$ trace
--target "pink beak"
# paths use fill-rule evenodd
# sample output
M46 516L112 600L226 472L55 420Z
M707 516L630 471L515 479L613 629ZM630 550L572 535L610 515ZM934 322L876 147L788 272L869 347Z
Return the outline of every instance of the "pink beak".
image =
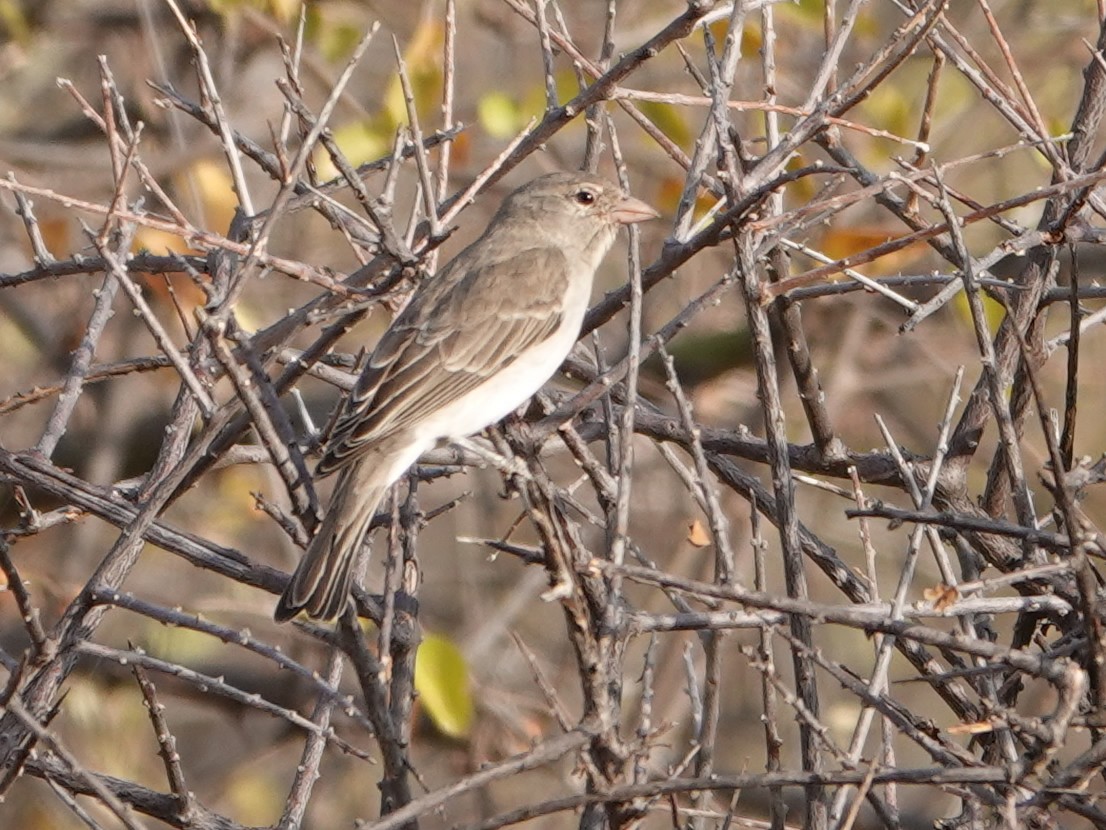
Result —
M641 200L625 195L614 207L610 215L615 222L626 225L659 218L660 214L653 208Z

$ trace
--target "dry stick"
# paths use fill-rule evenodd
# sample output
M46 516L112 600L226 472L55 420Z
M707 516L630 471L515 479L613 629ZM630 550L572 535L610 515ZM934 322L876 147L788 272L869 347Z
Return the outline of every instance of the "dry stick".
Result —
M1082 314L1079 299L1080 271L1078 255L1075 246L1071 246L1072 264L1068 296L1069 326L1069 336L1065 345L1067 349L1064 419L1060 443L1060 448L1063 465L1062 469L1066 471L1071 469L1074 461L1074 444L1078 406L1079 378L1079 360L1081 336L1080 318Z
M576 460L584 470L595 489L597 498L606 511L613 504L615 496L615 484L608 472L589 451L586 443L572 426L571 422L566 422L557 432ZM698 500L702 497L692 475L676 457L674 449L662 444L657 444L656 448L681 479L686 490ZM691 613L691 606L674 592L666 592L667 599L682 614ZM627 542L629 551L642 566L656 568L656 564L646 558L628 538ZM641 618L639 614L629 614L629 622L635 626ZM606 419L607 423L614 423L617 419L613 414ZM705 515L707 508L705 502L698 502Z
M569 733L572 729L571 718L569 710L556 688L555 684L550 681L541 667L536 656L516 631L511 631L510 635L527 662L532 677L544 697L549 712L563 732Z
M576 656L584 699L583 710L585 721L597 724L595 739L588 752L603 775L589 776L588 787L601 787L606 775L618 772L625 754L618 732L618 701L619 675L612 669L620 664L624 644L603 630L602 621L610 600L608 589L609 578L586 566L591 557L583 545L578 529L558 507L556 490L533 452L524 452L530 478L522 482L517 475L510 480L523 497L527 512L541 540L545 566L552 586L542 597L548 600L556 599L560 601Z
M430 167L423 141L423 135L419 122L414 94L403 57L398 44L398 40L393 36L392 40L399 78L408 118L408 128L415 146L415 161L423 198L423 210L429 225L429 234L432 239L441 236L441 228L438 216L439 211L434 184L432 180ZM413 227L417 224L412 221L409 225Z
M734 557L729 541L729 528L721 509L710 471L695 427L690 405L679 382L671 356L661 348L667 380L666 385L675 399L682 423L691 436L696 475L692 483L698 499L705 507L711 527L715 550L714 579L724 584L734 581ZM700 777L708 776L713 772L722 693L721 686L722 632L711 630L704 639L704 685L701 706L704 713L694 738L698 751L695 760L695 776ZM694 805L696 810L705 811L708 793L696 794ZM702 827L702 817L695 819L695 826Z
M444 16L443 63L443 83L440 119L444 132L454 128L454 111L456 64L456 37L457 33L456 0L446 0ZM436 217L440 211L448 191L452 144L446 141L439 150L435 183L434 200L439 206ZM433 273L437 272L438 252L434 249L426 259L425 264L428 272Z
M6 713L5 720L9 717L19 720L36 739L49 747L50 752L45 754L52 754L69 768L71 772L85 783L92 793L120 822L128 830L142 830L145 826L136 819L128 805L123 802L95 775L84 769L76 757L61 741L57 734L48 728L17 698L12 698L5 703Z
M782 787L839 786L846 783L861 784L870 776L872 786L895 782L952 788L959 784L977 785L984 794L988 791L985 787L1003 782L1001 768L990 767L946 769L942 766L904 770L884 769L873 774L869 769L819 774L792 772L769 774L753 774L715 775L707 779L673 777L615 789L605 794L582 794L552 799L539 804L518 808L466 826L466 830L493 830L555 813L573 811L607 799L659 798L706 789L723 792L748 791L760 788ZM389 830L396 825L366 825L360 830ZM671 820L674 827L683 826L677 812ZM1097 819L1100 811L1092 811ZM752 825L760 829L763 824Z
M330 728L330 717L335 702L329 695L319 695L311 719L320 731L308 733L284 806L281 817L275 826L280 830L289 830L302 826L313 787L320 775L319 771L327 741L325 735ZM327 658L327 664L322 675L326 684L336 687L340 681L342 672L341 651L332 648Z
M177 4L176 0L166 0L191 50L197 73L201 94L206 97L213 113L215 123L219 125L218 132L227 166L231 173L234 189L242 210L247 216L255 213L249 194L247 183L241 164L241 158L234 141L229 119L225 111L204 49L194 25L187 20Z
M319 132L318 140L339 172L340 178L350 189L376 230L377 238L373 241L382 247L384 253L402 265L407 266L414 262L414 256L395 230L391 214L391 199L387 196L388 186L379 199L374 199L369 193L358 171L351 166L328 127ZM278 87L284 94L288 105L297 115L301 125L314 129L325 122L314 116L302 101L290 88L278 81ZM348 217L338 225L348 236L356 238L355 233L365 221L349 213L336 201L332 208ZM401 147L410 146L402 140L397 129L393 151L388 157L390 171L397 168L399 160L404 157Z
M863 290L880 294L910 312L916 312L919 307L918 303L894 291L887 285L897 278L873 279L851 268L843 268L840 272L854 282L832 283L848 291ZM834 262L832 258L802 243L782 237L779 241L781 248L796 251L816 262L827 264ZM819 296L817 287L793 290L782 296L798 301L814 296ZM825 285L822 290L830 289L831 285Z
M57 262L47 248L41 232L41 228L33 212L33 203L22 193L18 191L13 192L16 202L15 212L22 220L32 248L33 261L37 266L44 267L52 265ZM15 183L14 175L9 171L7 178L9 182Z
M794 484L789 463L784 418L779 393L779 385L767 315L759 300L760 285L750 232L735 227L734 245L739 264L748 322L752 334L759 398L764 415L787 589L789 597L806 598L807 592L794 499ZM727 133L727 122L718 87L728 79L719 77L720 68L711 63L712 92L719 103L713 110L716 121L718 153L729 179L727 196L734 205L740 201L738 186L743 194L757 187L745 176L739 175L733 138ZM811 662L793 651L792 655L798 695L805 709L817 720L819 716L818 690ZM810 830L825 830L827 818L824 789L811 787L806 790L804 824ZM819 772L822 768L822 761L810 723L804 720L800 725L801 760L805 772ZM812 633L809 621L797 616L789 622L797 641L810 644ZM764 158L772 157L775 147Z
M215 410L215 405L207 390L192 368L185 360L143 295L139 287L135 284L122 260L98 239L93 241L112 277L118 282L133 305L138 315L143 321L164 356L173 367L195 400L205 420L211 417Z
M554 59L548 23L546 16L546 7L548 0L535 0L536 22L539 38L539 46L541 51L546 104L546 110L550 111L558 107L558 98L554 73Z
M824 28L827 41L820 64L813 80L810 84L810 90L803 109L813 109L826 93L836 91L838 66L843 50L856 22L859 9L863 4L863 0L850 0L848 9L842 18L839 27L833 14L835 3L827 2L824 8Z
M921 492L912 474L882 419L878 419L880 427L908 485L908 491L916 505L928 506L932 500L938 473L932 469L925 493ZM919 525L911 537L911 551L913 555L923 532L926 536L934 553L946 585L955 586L957 581L949 563L942 543L933 525ZM944 459L947 449L947 441L955 406L959 397L959 381L954 387L942 424L934 464L939 466ZM1018 757L1011 734L1007 731L997 733L997 740L1006 754L1008 762L1015 762ZM958 623L965 635L972 638L980 636L966 618L959 618ZM988 676L981 681L994 698L997 692L993 679Z
M900 465L903 480L909 484L908 490L918 509L926 509L931 501L943 457L943 452L959 396L963 373L961 367L951 390L939 434L929 486L924 494L918 488L911 471L902 459L897 446L883 420L877 415L877 421L888 447ZM927 530L919 525L910 537L907 553L900 571L899 581L891 601L889 619L903 619L908 592L913 582L921 536ZM883 695L889 686L888 674L895 644L893 638L883 637L876 648L874 669L869 673L867 684L875 696ZM865 708L856 722L847 754L851 763L858 763L869 733L875 713L873 708ZM929 541L947 585L955 585L956 579L943 555L941 543L934 529L930 527ZM845 809L846 790L842 789L836 794L831 815L831 823L836 827ZM873 595L877 595L873 584Z
M0 289L14 287L41 280L93 273L107 269L101 257L89 255L37 264L28 270L16 273L0 274ZM132 272L161 274L192 270L197 273L206 269L206 260L200 256L156 255L146 252L140 252L130 255L127 265ZM10 174L6 181L6 189L10 190L17 201L26 199Z
M304 90L300 75L303 56L304 37L307 23L307 6L301 6L296 28L294 45L290 50L282 36L279 40L287 81L298 97L302 99ZM292 112L286 108L282 110L280 122L274 137L274 145L281 159L283 171L287 170L286 158L287 146L292 126ZM314 165L309 162L307 168L308 175L314 182L315 172ZM238 137L235 133L236 144Z
M708 94L692 95L673 92L658 92L642 89L620 86L612 94L612 100L626 100L652 102L687 107L711 107L714 101ZM827 115L822 119L827 127L837 127L866 136L883 139L918 150L928 151L929 145L898 134L841 117ZM728 99L725 105L727 109L737 112L763 112L767 115L789 115L798 118L809 116L811 112L798 107L777 103L774 96L766 95L765 99L755 101ZM709 86L702 78L694 66L688 68L689 75L694 68L696 81L705 91L709 91ZM684 56L685 61L691 60L680 45L676 44ZM768 146L772 146L772 140L767 140ZM766 4L761 11L771 6Z
M288 213L307 208L315 209L330 221L341 227L344 223L338 204L329 200L329 195L351 185L345 176L340 176L314 188L310 183L301 181L295 184L296 196L287 206ZM250 139L234 131L233 137L239 150L252 160L274 181L281 182L285 179L287 167L280 158L265 150ZM220 127L210 114L199 105L186 99L174 89L151 82L151 87L165 98L158 102L163 106L171 106L185 113L210 130L217 133ZM377 160L358 165L355 179L359 180L369 173L386 170L398 160L390 155ZM429 150L446 144L462 132L463 126L456 126L449 131L436 133L425 141ZM299 93L295 91L295 85L278 78L277 85L283 91L292 89L294 101L299 98ZM402 148L402 159L413 157L414 147L408 144Z
M170 789L178 800L177 816L182 823L187 824L192 821L196 803L195 794L188 789L175 739L164 716L165 707L160 703L156 688L146 671L141 665L134 664L133 673L142 694L144 704L147 710L158 746L158 752L162 759Z
M110 320L114 315L113 304L121 282L109 273L95 294L96 298L93 310L80 342L72 354L72 359L63 388L41 436L34 450L47 458L51 458L58 443L66 430L84 386L84 378L91 364L97 346Z
M840 143L831 141L824 136L816 136L815 141L862 186L862 191L873 196L876 202L889 210L908 227L917 232L930 228L932 224L911 212L908 200L895 195L887 183L901 181L906 184L918 179L928 180L929 176L919 176L920 171L911 171L903 180L895 176L882 177L870 171ZM902 332L910 331L928 316L943 306L963 288L959 279L949 282L945 290L926 303L915 308L910 319L899 327ZM1023 251L1029 246L1024 243L1041 244L1045 239L1043 233L1035 236L1026 231L1015 239L1005 241L995 249L996 253L990 261L981 260L978 271L1009 253L1012 245ZM910 236L911 241L924 241L947 261L957 262L956 253L943 233L921 237ZM988 158L1000 158L1024 145L1020 144L950 162L943 169L948 169ZM820 270L799 275L801 284L811 282L815 273L821 273L820 279L832 276ZM987 211L973 202L973 210L982 211L981 217L996 222L997 211ZM847 274L849 258L832 264ZM800 296L805 293L803 287L787 290ZM883 256L883 245L871 250Z
M961 265L963 278L980 356L980 360L992 411L998 425L1003 448L1000 452L1006 464L1006 470L1014 489L1014 501L1019 522L1028 527L1034 527L1036 522L1018 446L1018 437L1004 393L1003 368L998 364L987 326L986 318L969 255L960 230L960 224L943 190L942 181L938 173L938 183L942 188L942 197L939 203L955 245L962 253ZM1013 320L1015 316L1009 315L1006 320Z
M294 429L256 356L249 350L244 333L237 330L232 317L229 321L217 322L207 316L201 308L195 312L201 328L207 336L211 350L234 389L282 481L298 516L305 519L317 501L306 462L296 443ZM237 341L242 359L241 364L227 343L228 335L230 340Z
M898 732L913 742L934 760L948 768L977 768L978 763L971 753L950 739L941 740L931 727L931 723L907 709L882 693L878 695L871 693L869 686L857 678L850 670L824 658L820 652L816 651L811 655L825 671L841 684L843 688L854 694L863 705L878 710L883 718L887 719ZM888 820L885 803L881 801L872 801L887 826L896 826ZM987 801L992 801L996 798L988 788L978 788L974 793ZM853 783L861 790L865 785L863 781L855 781L841 788L847 791ZM857 803L864 796L858 794ZM885 769L901 768L892 766Z
M1076 611L1071 603L1062 598L1048 595L1021 597L967 598L951 602L938 608L931 605L908 605L900 609L899 617L904 620L953 619L967 615L992 614L1050 613L1061 617ZM785 624L788 618L781 612L759 611L758 612L721 611L713 611L660 614L638 612L628 615L634 631L647 632L697 631L763 628ZM871 602L851 605L853 611L874 621L882 620L895 613L892 603ZM955 676L970 676L973 670L958 670ZM1018 580L1023 583L1031 580L1026 577ZM947 672L945 676L952 676L953 672Z
M917 139L919 144L910 165L916 169L922 168L929 157L929 143L932 130L933 118L939 92L939 83L946 60L944 53L936 51L933 55L933 64L927 77L927 87L926 96L919 122ZM918 213L918 204L916 194L911 194L905 206L906 210L913 215Z
M761 623L756 653L756 666L759 675L762 701L765 747L765 770L770 774L782 771L782 751L784 747L784 740L780 732L779 709L779 697L770 677L777 673L774 650L772 644L773 628ZM754 589L761 592L767 591L767 543L761 532L760 515L754 498L750 508L750 543L754 559ZM781 828L788 812L782 787L771 787L769 791L769 810L773 828ZM781 618L777 624L786 624L786 618Z
M1106 628L1099 610L1097 575L1087 555L1088 545L1084 524L1077 508L1073 494L1063 479L1067 469L1050 420L1046 402L1037 371L1032 364L1029 345L1021 332L1016 332L1023 355L1023 362L1036 406L1052 468L1053 484L1050 488L1064 521L1071 544L1070 552L1073 557L1080 598L1082 602L1082 624L1087 629L1088 645L1091 652L1086 662L1092 696L1095 725L1100 725L1106 715Z
M0 568L3 572L7 582L6 589L13 594L20 617L31 644L30 655L36 659L45 655L50 645L47 634L41 622L41 611L35 605L28 590L10 556L10 547L4 535L0 535ZM17 673L11 671L13 681Z
M417 693L415 686L416 651L421 635L417 614L421 573L418 565L416 548L419 532L424 522L417 501L417 474L409 474L407 496L399 506L400 553L399 562L399 582L403 603L397 603L397 613L393 620L393 630L389 644L392 672L390 687L390 716L397 729L402 746L411 746L414 726L413 710ZM411 770L423 790L428 790L429 786L416 770Z
M1071 168L1076 171L1084 170L1103 117L1106 98L1106 68L1092 59L1084 73L1085 81L1077 111L1072 121L1072 138L1067 147ZM1039 257L1029 263L1019 281L1027 290L1017 296L1015 304L1016 312L1004 320L996 337L995 350L1000 362L996 368L1004 378L1009 374L1018 355L1011 327L1024 328L1029 318L1036 312L1041 294L1050 287L1047 275L1040 273L1043 263ZM986 399L986 378L981 378L962 415L952 442L954 454L970 455L972 442L976 441L985 423L988 406ZM1046 204L1037 228L1050 231L1062 230L1064 226L1056 224L1064 215L1066 205L1081 203L1085 197L1078 192L1081 184L1058 191ZM1098 51L1106 48L1106 24L1101 24L1097 44ZM1064 201L1061 197L1070 191L1076 191L1075 197ZM1069 185L1085 176L1078 176L1068 181ZM957 61L950 53L950 60Z
M567 26L558 3L553 0L553 10L562 31L558 32L551 31L550 36L562 50L572 58L574 70L581 89L587 88L584 73L597 80L603 77L609 68L609 59L599 65L594 64L586 58L569 38ZM620 107L665 154L683 168L687 167L687 158L680 147L633 105L619 103ZM597 161L601 148L595 127L589 126L589 137L585 146L585 162ZM538 25L535 16L517 0L504 0L517 13L533 25ZM597 110L600 102L596 101L584 108L586 124L590 118L589 113ZM617 101L616 87L608 91L603 100ZM607 21L613 25L613 19L610 15L613 2L609 0ZM679 49L679 43L677 39L672 41ZM689 29L682 37L691 33ZM607 36L606 31L604 35L605 43ZM709 0L708 5L716 1Z
M347 605L338 623L338 630L343 650L351 660L360 684L367 714L373 725L383 764L383 773L379 786L381 793L380 809L382 815L399 810L411 801L410 787L407 776L410 766L407 751L389 711L387 689L383 682L380 662L369 650L365 633L360 627L352 607Z
M602 134L600 117L601 107L593 104L585 113L585 121L587 132L585 144L583 169L594 171L598 169L599 157L602 150ZM617 0L607 0L603 36L596 66L601 73L608 69L615 50L615 27L617 15ZM586 88L585 69L574 60L573 66L580 89ZM554 7L562 32L567 40L568 28L564 20L559 3Z
M96 783L136 810L159 820L170 826L184 827L173 822L176 805L175 797L105 775L90 774L89 778L95 779ZM58 759L47 752L28 762L27 773L52 783L56 787L64 787L68 793L95 797L96 791L86 778L71 771ZM190 828L218 828L222 830L252 830L247 827L201 806L196 806L196 815ZM71 796L63 795L73 806L77 805ZM90 827L96 825L89 820Z
M788 596L803 599L807 594L794 500L794 484L789 463L784 419L767 316L757 299L760 286L747 238L735 240L741 267L742 285L753 342L758 381L758 397L763 407L779 530ZM810 661L793 652L794 670L799 697L808 711L817 719L819 712L817 684ZM812 830L825 829L827 816L821 787L812 787L806 790L804 825ZM806 722L800 725L801 756L804 771L816 773L822 769L822 760L817 750L814 733ZM812 635L810 621L797 616L789 622L797 641L810 643Z
M706 57L712 80L717 76L722 79L720 88L704 79L700 86L711 93L711 110L697 139L676 212L673 235L676 240L685 240L691 231L697 197L705 179L707 166L718 159L718 127L725 120L720 114L718 108L725 107L731 91L740 53L739 38L734 35L743 31L744 4L735 3L731 10L727 28L725 52L718 65L713 58L714 49L709 27L703 27L703 35L706 46Z
M866 263L903 249L919 242L928 241L945 234L949 231L948 223L933 223L913 232L873 247L861 253L841 258L826 266L810 270L765 287L763 291L765 301L798 288L814 284L838 273L841 269ZM1106 172L1096 171L1067 181L1035 189L1031 192L967 213L957 218L963 227L1003 212L1038 201L1049 199L1073 190L1091 186L1106 178ZM1057 231L1035 239L1053 244L1062 240Z
M216 639L221 642L250 652L273 664L274 668L296 674L296 682L308 685L322 699L326 699L341 707L342 713L367 729L372 727L363 713L354 706L351 696L339 690L336 685L325 680L316 669L310 669L288 656L281 648L259 640L246 629L237 629L215 623L195 614L189 614L174 608L168 608L130 595L117 593L95 596L96 601L109 604L144 617L163 626L193 631ZM328 644L333 644L337 639L330 635Z
M182 225L188 224L184 215L160 185L156 177L136 155L130 161L138 174L144 188L150 191L178 223ZM89 103L73 85L71 81L59 78L59 86L69 92L76 101L84 116L102 131L113 146L118 144L123 140L115 127L109 128L108 123ZM129 141L133 136L125 123L125 108L116 108ZM109 68L106 62L100 61L101 75L114 85Z
M295 183L306 164L354 72L380 25L375 22L353 50L343 70L335 81L317 119L303 140L289 168L280 183L280 187L258 228L254 230L253 239L243 259L236 264L235 273L228 287L218 297L219 304L212 315L212 324L221 323L233 313L234 304L250 279L258 272L259 263L256 255L266 250L270 235L278 219L284 216L285 210L295 192ZM237 159L238 155L227 126L223 131L227 152ZM248 201L243 201L241 207L248 217L255 213ZM201 67L206 66L206 61L201 61Z
M780 318L788 344L787 354L799 389L800 400L816 444L825 458L842 457L847 449L834 431L817 371L814 367L797 303L784 300L780 308ZM766 30L773 32L770 40L766 38L765 47L762 51L765 81L770 100L774 102L776 85L774 48L775 38L769 6L762 11ZM765 114L767 142L771 148L780 142L778 119L776 113L769 111ZM771 253L772 272L777 279L788 273L788 262L782 248L775 248ZM782 194L776 192L770 197L768 205L774 216L782 213ZM851 6L844 29L850 29L855 19L855 6ZM824 13L827 27L833 24L829 3ZM824 81L828 85L835 85L836 74L827 74ZM821 67L836 67L829 60L829 49ZM837 42L843 45L844 39L839 31ZM813 93L808 100L816 99Z
M968 721L975 719L978 711L961 684L947 680L944 666L940 664L923 648L912 642L901 642L898 647L919 672L929 678L934 678L937 691L959 718ZM837 556L832 550L800 525L800 538L804 554L816 564L852 602L868 602L871 597L869 590ZM780 520L775 507L775 498L758 480L738 469L736 465L712 452L709 456L712 468L721 481L754 505L771 522L778 524Z
M359 824L360 830L393 830L419 817L428 815L436 809L457 799L465 794L476 791L495 781L518 775L529 770L536 769L564 757L587 744L594 734L586 725L575 730L544 741L526 751L498 763L489 765L475 773L417 798L395 812L375 821Z
M197 455L194 449L152 489L139 509L125 506L110 498L94 499L86 502L124 530L54 630L54 639L60 643L56 656L25 679L23 697L28 704L44 712L49 709L60 685L72 669L76 658L75 650L94 631L103 618L104 607L96 604L103 593L111 594L133 566L146 535L153 541L181 538L183 535L168 535L154 524L157 514L163 508L190 466L188 458ZM243 561L226 572L236 580L248 583L270 578L273 591L278 591L284 580L276 578L276 572ZM85 484L54 470L51 478L38 477L38 483L49 488L55 483L66 483L58 492L65 499L84 498L79 489ZM32 470L41 465L28 459L21 464L9 454L0 452L0 468L24 481L32 476ZM0 771L9 776L19 761L18 752L19 743L15 740L13 753L0 756ZM0 724L0 732L5 729L12 730L11 720L5 719ZM225 570L230 567L230 561L223 559L214 563Z
M655 678L657 647L657 637L651 635L643 658L642 669L638 682L641 693L639 700L636 734L638 744L634 754L634 762L633 783L640 783L647 779L646 765L653 738L653 710L655 691Z
M730 541L730 530L729 523L721 505L719 497L700 438L700 431L694 419L691 402L687 398L676 372L673 358L660 346L666 377L666 387L674 397L681 425L690 439L690 452L694 461L696 476L692 492L707 516L716 550L715 569L715 578L723 583L729 583L735 580L736 559Z
M89 641L78 644L75 650L79 655L100 660L106 660L128 667L136 665L174 677L194 687L202 693L223 697L237 704L287 721L294 726L328 737L351 754L368 761L368 755L337 738L294 711L266 700L252 691L240 689L224 681L221 677L209 675L135 650L114 648Z
M839 116L861 102L892 72L912 55L924 37L940 19L947 0L928 0L893 34L888 43L857 69L841 86L812 109L811 115L800 120L776 147L770 149L744 177L744 183L747 188L758 189L777 175L777 171L783 168L795 150L822 130L825 125L825 118L831 115Z
M160 218L150 214L121 210L114 215L115 220L166 232L178 237L192 247L244 256L249 250L249 246L231 240L219 234ZM348 295L348 290L325 271L288 259L258 252L255 257L264 266L301 280L315 284L339 295ZM101 205L73 198L49 189L25 185L6 179L0 179L0 189L40 196L69 208L106 217L109 213L108 209Z
M1048 136L1048 130L1031 94L992 13L985 0L976 0L1013 79L1021 102L1016 101L1012 92L974 49L970 39L963 37L947 19L942 21L941 29L954 37L959 45L966 48L964 53L970 56L1012 111L1016 111L1019 119L1025 123L1025 127L1019 131L1027 135ZM1042 146L1042 153L1053 168L1058 171L1062 170L1066 161L1063 154L1058 152L1051 144L1045 142Z
M920 178L910 178L903 183L912 190L908 202L918 199L924 199L928 205L936 207L938 196L920 186L925 185L936 189L936 183L932 176L927 175ZM1024 245L1023 238L1032 233L1029 229L1016 221L1001 215L988 216L987 220L1015 239L1019 244ZM981 209L985 205L963 191L950 187L946 180L946 191L950 199L973 210ZM912 174L923 168L896 158L896 162L900 168ZM927 174L932 168L931 164L924 169Z
M627 263L630 292L630 310L627 322L628 349L625 382L626 405L620 414L617 430L617 442L612 442L610 460L616 488L613 510L608 513L606 527L608 551L611 562L620 563L625 561L629 522L635 457L634 448L634 413L638 396L638 375L641 357L640 346L642 331L642 306L640 232L632 223L628 226L629 244ZM603 625L609 631L620 631L622 607L621 581L616 577L611 579L608 588L609 594ZM607 114L606 123L613 156L618 169L621 187L628 188L628 182L617 133L612 119ZM610 663L614 655L614 645L608 637L600 640L600 645L606 652L603 657ZM621 666L611 665L612 669L621 672Z
M753 591L738 584L726 586L685 578L632 565L623 565L619 569L626 578L643 584L675 588L697 599L715 598L755 609L764 609L826 623L842 625L871 633L882 632L900 638L984 659L994 664L1003 664L1043 679L1066 690L1072 681L1067 673L1071 662L1036 653L1025 649L1013 649L983 640L905 620L890 620L883 611L874 615L868 610L782 596L778 593ZM616 566L595 558L590 565L600 571L612 571Z
M566 104L549 111L506 160L493 177L492 183L513 168L578 114L594 104L609 98L619 82L670 44L687 36L714 4L716 0L689 0L686 10L645 43L627 53L607 71L597 75L595 82ZM683 152L633 108L629 106L629 111L638 115L641 120L634 119L674 158L685 159ZM551 33L552 37L585 68L591 64L571 44ZM534 23L532 13L515 0L505 0L512 9Z
M74 350L64 389L59 397L36 446L36 452L50 459L67 428L83 389L84 381L99 342L114 312L113 305L120 283L109 273L97 295L93 311L79 346ZM104 220L96 240L106 247L110 229L117 227L115 213L121 207L125 175L122 151L117 141L109 141L114 175L112 206L106 210ZM134 233L134 227L126 227L112 244L122 250L128 249ZM115 121L109 117L105 121L109 136L115 136ZM132 141L126 149L126 156L131 158L136 146ZM105 93L105 105L110 108L112 99Z

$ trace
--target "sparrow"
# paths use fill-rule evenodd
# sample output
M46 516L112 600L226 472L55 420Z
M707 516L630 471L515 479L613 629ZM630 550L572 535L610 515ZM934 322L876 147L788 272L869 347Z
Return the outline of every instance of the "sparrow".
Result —
M482 235L432 277L422 283L379 340L342 409L316 469L316 478L337 472L337 481L319 527L275 608L274 619L285 622L303 612L311 619L330 620L340 615L349 599L354 563L377 508L389 489L423 454L441 442L465 438L502 419L527 401L557 370L579 337L596 271L621 226L656 218L660 215L643 201L624 195L618 186L600 177L584 172L559 172L541 176L515 190L505 200Z

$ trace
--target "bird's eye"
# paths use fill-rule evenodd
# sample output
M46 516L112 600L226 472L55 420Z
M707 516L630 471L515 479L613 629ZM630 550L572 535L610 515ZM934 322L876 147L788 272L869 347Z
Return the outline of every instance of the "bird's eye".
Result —
M579 190L574 195L574 199L578 204L587 206L593 204L595 200L595 194L588 190Z

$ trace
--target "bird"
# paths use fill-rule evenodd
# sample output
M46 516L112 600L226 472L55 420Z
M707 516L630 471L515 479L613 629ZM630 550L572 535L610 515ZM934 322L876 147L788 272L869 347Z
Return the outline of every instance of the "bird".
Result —
M274 620L284 622L304 613L312 620L332 620L343 612L350 594L354 564L376 510L390 488L424 453L442 442L464 439L499 421L526 402L555 373L579 337L596 270L613 243L619 227L660 217L656 210L600 176L584 172L554 172L535 178L507 195L483 234L419 287L380 338L341 409L315 473L317 479L336 473L337 479L321 522L276 606Z

